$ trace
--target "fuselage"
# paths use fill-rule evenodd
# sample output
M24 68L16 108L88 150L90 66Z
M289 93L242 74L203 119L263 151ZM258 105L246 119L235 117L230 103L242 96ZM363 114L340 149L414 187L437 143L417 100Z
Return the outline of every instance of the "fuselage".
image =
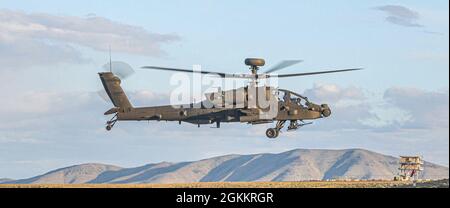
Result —
M294 130L305 125L304 121L316 119L330 116L331 111L327 104L318 105L311 102L305 97L301 95L288 90L278 89L267 86L248 86L231 90L205 94L206 99L201 102L184 105L169 105L145 107L134 107L128 99L124 91L120 86L121 80L110 72L99 73L106 91L115 107L105 112L105 115L115 114L114 118L107 122L107 131L111 129L117 121L171 121L186 122L199 125L216 123L217 127L220 127L220 123L237 122L253 124L261 124L277 121L276 127L268 130L265 134L271 138L277 137L280 130L284 125L286 121L291 121L288 130Z

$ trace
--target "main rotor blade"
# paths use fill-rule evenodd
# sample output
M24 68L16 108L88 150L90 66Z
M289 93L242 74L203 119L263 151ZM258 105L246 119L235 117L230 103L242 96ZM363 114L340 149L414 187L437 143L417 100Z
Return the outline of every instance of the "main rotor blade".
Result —
M147 69L153 69L157 70L172 71L180 72L193 73L210 74L216 74L220 76L220 77L224 77L228 74L224 73L215 72L209 71L200 70L202 71L196 71L188 69L172 68L163 67L151 66L144 66L140 68Z
M303 62L303 60L285 60L273 66L264 72L266 74L267 74L283 69L293 65L297 64L301 62Z
M336 73L342 72L353 71L362 70L364 68L355 68L351 69L335 70L328 71L310 72L302 73L290 74L272 75L266 75L266 78L275 77L283 78L284 77L304 76L315 75L319 74Z
M147 69L151 69L167 71L174 71L179 72L194 73L207 74L214 75L218 75L222 78L252 78L255 76L248 74L232 74L216 72L208 71L200 70L202 71L196 71L188 69L174 68L161 67L153 66L144 66L140 68Z

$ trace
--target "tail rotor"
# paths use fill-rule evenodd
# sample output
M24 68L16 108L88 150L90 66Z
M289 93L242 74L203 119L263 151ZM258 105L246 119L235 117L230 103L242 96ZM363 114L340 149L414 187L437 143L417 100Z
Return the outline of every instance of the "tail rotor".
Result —
M103 65L102 67L103 71L110 72L111 72L116 76L123 80L127 79L135 73L135 70L128 64L124 62L118 61L110 61L110 62ZM101 89L97 91L97 93L102 100L103 100L107 103L111 104L112 103L108 95L104 89Z

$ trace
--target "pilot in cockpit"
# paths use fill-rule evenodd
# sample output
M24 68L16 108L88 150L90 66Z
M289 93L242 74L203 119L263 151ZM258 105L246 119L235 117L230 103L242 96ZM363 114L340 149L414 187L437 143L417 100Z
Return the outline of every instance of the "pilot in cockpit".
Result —
M302 102L302 98L298 97L291 97L291 94L288 92L284 92L283 101L286 102L294 103L300 106L301 107L306 108L306 106L305 106L300 102Z

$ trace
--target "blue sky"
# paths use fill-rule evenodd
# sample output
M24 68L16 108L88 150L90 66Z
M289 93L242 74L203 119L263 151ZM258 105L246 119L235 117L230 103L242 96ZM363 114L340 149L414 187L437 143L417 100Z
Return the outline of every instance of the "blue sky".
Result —
M122 2L118 1L0 1L0 63L4 66L0 70L0 88L7 89L5 110L0 111L0 176L15 178L31 176L53 168L85 162L101 162L127 166L139 165L151 162L193 160L222 154L239 153L276 152L297 148L364 148L392 155L407 154L423 154L426 159L448 166L448 70L449 66L448 17L448 1L348 1L344 3L336 1L147 1ZM113 59L128 62L138 71L123 83L135 103L144 104L161 104L174 87L169 85L170 73L136 69L144 65L156 65L188 68L195 64L201 64L204 69L228 72L248 72L242 61L247 57L264 57L268 66L285 59L303 59L302 63L279 73L290 73L339 68L364 67L363 72L285 79L278 82L281 87L307 94L318 102L329 102L336 111L330 119L321 120L300 132L290 133L276 141L267 141L264 137L265 126L259 127L231 124L220 130L204 127L199 130L193 126L157 123L122 123L109 133L103 131L106 118L101 114L111 106L97 98L96 93L101 87L96 74L108 60L108 53L104 46L108 44L112 45ZM123 38L134 38L136 46L128 48L118 43ZM36 32L37 28L57 25L60 32L47 30ZM104 39L95 39L107 27L112 29ZM92 17L102 18L96 29L89 21ZM209 136L221 134L216 140ZM16 25L27 25L25 30Z

